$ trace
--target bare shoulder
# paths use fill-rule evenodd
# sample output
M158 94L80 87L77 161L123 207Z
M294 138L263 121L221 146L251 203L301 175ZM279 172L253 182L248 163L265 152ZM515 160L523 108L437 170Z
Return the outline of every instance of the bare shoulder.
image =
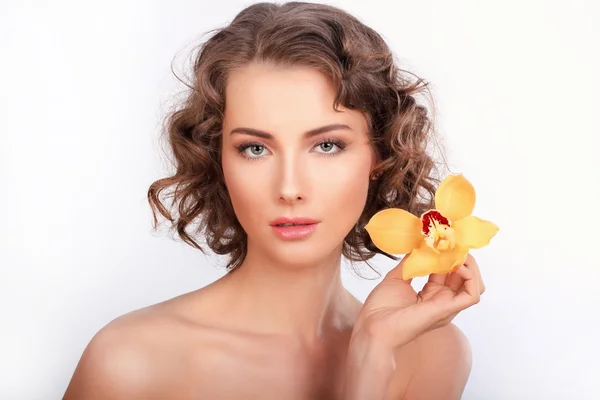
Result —
M167 398L173 394L172 388L181 386L189 371L189 360L193 352L205 352L211 347L202 345L205 335L201 325L186 318L186 311L181 311L189 303L188 299L195 294L188 293L163 302L130 312L113 320L96 333L85 349L78 364L65 394L64 400L77 399L142 399Z
M65 394L64 399L130 399L145 398L150 399L160 393L161 380L165 379L165 365L161 362L167 360L166 353L168 348L173 346L171 338L177 323L170 317L153 306L134 311L117 318L101 329L91 340L84 351Z
M397 362L396 376L392 384L391 391L394 399L416 400L420 399L441 400L460 399L466 385L471 370L472 358L470 343L464 333L452 323L444 327L433 330L421 336L403 348L399 350L396 356Z

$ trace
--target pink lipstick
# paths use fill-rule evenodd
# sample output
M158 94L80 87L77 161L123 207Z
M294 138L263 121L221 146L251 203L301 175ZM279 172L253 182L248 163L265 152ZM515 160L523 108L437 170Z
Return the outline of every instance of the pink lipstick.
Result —
M306 237L312 233L316 228L319 221L310 218L300 217L290 218L284 217L280 217L272 221L270 224L277 235L283 239L298 239Z

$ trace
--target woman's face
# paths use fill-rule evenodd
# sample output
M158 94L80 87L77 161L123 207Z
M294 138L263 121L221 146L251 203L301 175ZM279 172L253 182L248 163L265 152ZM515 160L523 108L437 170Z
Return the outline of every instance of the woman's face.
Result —
M342 242L360 216L366 203L370 172L375 160L375 154L368 140L366 119L360 112L341 108L342 112L333 111L335 90L326 77L316 70L304 67L285 69L264 65L252 64L230 74L227 82L225 115L223 123L222 164L226 183L237 218L248 235L249 251L262 253L274 261L289 264L301 264L314 263L341 250ZM302 217L318 221L309 234L295 238L286 237L285 230L294 231L306 228L274 228L271 223L279 217L295 218ZM306 133L331 124L338 127L311 134Z

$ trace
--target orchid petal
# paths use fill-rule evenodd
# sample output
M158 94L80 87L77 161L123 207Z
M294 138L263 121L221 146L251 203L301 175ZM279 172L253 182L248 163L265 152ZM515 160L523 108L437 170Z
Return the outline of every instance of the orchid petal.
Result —
M378 212L371 218L365 228L369 234L374 244L380 249L391 254L404 254L409 253L418 246L423 237L421 230L421 222L419 218L412 214L402 209L394 208L389 208Z
M420 247L413 250L403 262L402 271L402 275L404 280L410 279L415 277L428 275L439 268L439 260L440 254L436 253L423 242L422 242Z
M455 270L459 267L463 265L466 260L469 249L464 247L459 246L455 246L454 249L440 252L440 256L438 270L433 273L437 273L442 274L451 272Z
M499 230L499 227L493 223L479 218L475 216L468 216L468 217L455 221L452 226L454 229L456 237L456 243L464 247L473 248L480 248L486 246Z
M456 221L470 215L475 207L476 195L474 188L470 182L461 174L454 175L450 174L440 184L435 193L435 207L441 214L452 221Z

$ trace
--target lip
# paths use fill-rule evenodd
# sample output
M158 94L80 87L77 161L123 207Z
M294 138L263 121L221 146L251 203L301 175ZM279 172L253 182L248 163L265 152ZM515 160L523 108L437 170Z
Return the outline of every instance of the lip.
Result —
M315 220L307 217L279 217L270 223L277 236L278 236L282 239L291 240L300 239L308 236L315 231L320 221ZM297 224L293 226L278 226L278 224L291 224Z
M316 230L318 223L311 223L313 224L308 224L289 226L283 226L271 225L274 231L281 239L292 240L304 238L308 236Z
M306 217L291 217L293 218L285 217L278 217L278 218L271 222L270 224L271 226L275 226L279 224L283 224L290 223L300 225L304 225L317 224L319 221Z

